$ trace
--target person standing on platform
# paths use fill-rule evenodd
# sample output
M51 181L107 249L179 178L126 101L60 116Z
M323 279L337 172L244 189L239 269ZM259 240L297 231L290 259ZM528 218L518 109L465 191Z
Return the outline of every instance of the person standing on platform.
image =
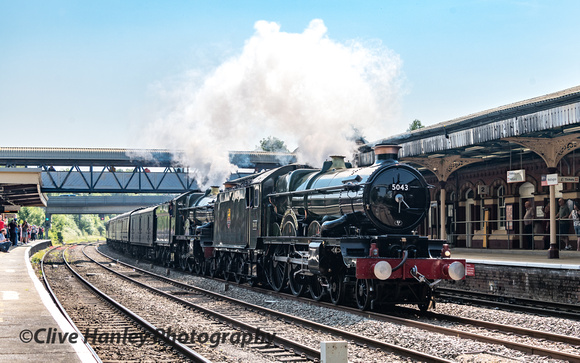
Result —
M21 240L22 244L26 244L28 241L28 227L29 227L28 223L24 220L21 226Z
M570 250L572 246L569 246L569 240L567 235L569 231L569 222L568 218L569 218L571 212L567 205L566 201L562 198L558 199L559 209L557 218L559 221L558 226L559 228L558 233L562 241L564 241L565 245L564 250Z
M577 237L577 251L580 251L580 216L579 214L580 210L580 206L578 202L574 202L574 207L570 215L571 220L572 219L575 232L575 233Z
M524 248L531 249L533 244L533 225L534 213L533 208L530 201L525 201L525 207L526 211L524 217Z
M16 219L14 219L9 223L9 227L10 239L11 240L13 245L16 246L18 242L17 227Z

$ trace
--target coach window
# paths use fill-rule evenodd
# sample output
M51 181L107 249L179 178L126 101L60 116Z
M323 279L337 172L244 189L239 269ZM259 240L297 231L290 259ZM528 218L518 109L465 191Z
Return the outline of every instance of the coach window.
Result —
M506 224L506 219L505 198L505 190L504 186L501 186L497 188L497 192L498 204L497 203L498 209L498 213L499 225L498 223L499 228L497 229L505 230Z

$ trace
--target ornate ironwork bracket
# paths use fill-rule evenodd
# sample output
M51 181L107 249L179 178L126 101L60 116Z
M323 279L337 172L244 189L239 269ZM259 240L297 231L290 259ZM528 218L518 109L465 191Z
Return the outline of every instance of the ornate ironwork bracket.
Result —
M528 148L540 156L545 162L548 168L556 168L561 159L567 154L579 148L580 148L580 144L577 133L553 138L535 138L529 137L507 138L502 139Z
M410 162L425 167L435 174L440 182L446 182L451 174L455 171L467 165L483 161L481 158L463 158L458 155L450 155L442 158L403 158L402 161Z

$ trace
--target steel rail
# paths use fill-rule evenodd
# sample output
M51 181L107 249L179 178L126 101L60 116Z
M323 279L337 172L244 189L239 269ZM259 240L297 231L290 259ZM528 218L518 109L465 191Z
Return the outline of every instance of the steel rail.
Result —
M314 301L289 295L283 295L286 297L292 298L298 301L306 301L310 304L320 306L324 306L352 313L366 317L371 317L385 321L435 332L446 335L459 337L487 343L501 345L511 349L517 350L525 353L534 354L560 359L574 361L580 361L580 355L566 353L555 350L518 343L490 337L481 336L476 334L433 325L393 316L370 312L342 306L338 306L328 303ZM171 282L171 283L184 286L190 289L198 290L211 295L214 295L221 299L227 299L238 300L215 293L155 274L132 265L126 264L103 254L102 252L96 249L100 253L107 257L117 261L122 264L143 272ZM278 297L281 293L273 293L269 290L253 287L253 289L268 293ZM271 314L276 314L282 317L287 314L274 311ZM502 331L504 327L508 331L506 326L497 326L493 328ZM252 304L240 301L240 304L251 306ZM289 319L294 320L300 319L289 315ZM556 341L561 338L553 336ZM271 310L266 308L258 307L260 309Z
M565 336L565 335L519 327L511 325L501 324L480 320L431 312L428 311L420 314L421 316L433 319L446 320L456 322L462 324L467 324L479 327L483 327L492 330L496 330L534 337L534 338L545 339L555 342L560 342L580 346L580 338L571 336ZM404 308L398 308L403 311L407 310L410 312L416 312L415 310Z
M576 362L580 362L580 355L571 354L545 348L537 347L533 347L526 344L522 344L484 336L429 324L375 312L364 311L354 308L336 305L330 303L310 300L309 298L298 297L288 294L278 293L258 287L243 287L263 292L275 296L284 295L285 298L308 303L313 305L320 306L347 312L364 317L370 318L427 330L451 336L464 338L492 344L497 344L526 353L534 354ZM547 332L529 330L533 337L546 339L569 344L578 344L580 339ZM495 330L506 332L511 332L520 329L519 334L523 334L527 335L522 328L505 325L473 320L472 325L480 326ZM450 317L451 319L467 319L458 317ZM417 313L418 310L408 309L407 310ZM398 310L405 310L405 308L398 307ZM427 312L427 314L435 314L433 313Z
M70 323L72 327L95 360L98 362L102 363L102 361L98 355L94 350L88 341L81 332L70 316L66 311L59 300L48 281L47 276L44 269L44 260L46 256L59 248L59 246L52 246L43 256L41 260L41 266L40 266L44 284L51 298L59 310L66 320ZM63 257L64 260L64 254Z
M173 340L152 324L147 321L100 290L86 280L72 268L63 253L64 261L67 267L75 276L78 279L97 295L125 314L141 326L146 329L155 336L184 355L189 359L196 362L205 363L211 363L211 361L207 359L187 346L178 341Z
M258 327L254 326L215 311L203 307L199 305L170 294L127 276L120 273L89 257L83 250L87 258L101 267L112 273L137 285L189 307L208 315L213 316L222 321L244 331L254 334L261 333L269 334L272 338L272 343L276 346L285 350L291 349L295 351L304 354L309 360L320 360L320 351L291 340L277 336L273 333L263 330ZM175 285L180 283L174 280L166 278L162 276L154 274L150 275ZM214 294L221 299L228 300L228 298L218 294ZM134 269L145 273L147 272L136 267L130 266ZM189 285L184 285L190 290L197 290L197 288L193 288ZM206 290L200 289L199 292L205 294ZM124 264L121 262L117 261L118 264ZM212 294L208 290L207 294Z
M580 320L580 305L569 304L554 302L540 301L523 298L498 296L499 295L492 295L474 291L469 291L454 289L440 287L438 295L443 298L452 299L459 299L487 306L501 306L508 309L521 311L545 315L556 316L560 318L564 317L569 319ZM497 300L509 300L509 302L499 301ZM470 297L470 295L480 297L478 298Z
M449 363L453 361L424 353L411 349L402 347L359 335L294 316L253 304L227 296L187 284L153 273L132 265L127 264L104 254L95 247L97 252L119 264L126 266L184 289L192 290L222 300L241 305L249 309L266 313L283 320L312 328L317 330L331 333L367 346L383 349L425 362L432 362ZM183 300L177 297L169 295L172 299ZM134 280L126 276L120 274L125 279ZM167 293L158 290L162 295ZM110 271L109 267L103 266L103 267ZM147 287L152 290L156 290L155 288ZM134 282L141 284L138 280ZM94 261L102 266L103 264ZM111 271L117 274L119 272Z
M329 303L312 300L287 294L278 293L260 288L243 286L246 288L267 293L273 296L278 296L282 295L287 298L308 303L312 305L325 307L347 312L365 317L407 326L413 327L447 335L469 339L487 343L501 345L511 349L517 350L525 353L534 354L575 362L580 362L580 355L565 353L555 350L518 343L490 337L481 336L477 334L461 331L420 322L381 313L362 311L358 309L344 306L340 306ZM544 332L536 331L532 331L536 337L549 339L553 337L553 341L573 344L577 344L578 338L568 337L561 335L546 332L546 336L541 336ZM512 326L496 324L485 322L492 329L506 332L510 332ZM482 322L477 320L477 325L484 325L478 323ZM515 327L515 329L523 329ZM522 330L521 334L525 334ZM416 313L418 311L412 310Z

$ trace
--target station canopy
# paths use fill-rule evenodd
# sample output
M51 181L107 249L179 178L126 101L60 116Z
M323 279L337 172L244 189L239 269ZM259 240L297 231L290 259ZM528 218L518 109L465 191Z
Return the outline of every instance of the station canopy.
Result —
M37 168L0 168L0 212L16 212L22 207L34 206L39 207L46 207L47 202L47 198L41 191L41 169Z

